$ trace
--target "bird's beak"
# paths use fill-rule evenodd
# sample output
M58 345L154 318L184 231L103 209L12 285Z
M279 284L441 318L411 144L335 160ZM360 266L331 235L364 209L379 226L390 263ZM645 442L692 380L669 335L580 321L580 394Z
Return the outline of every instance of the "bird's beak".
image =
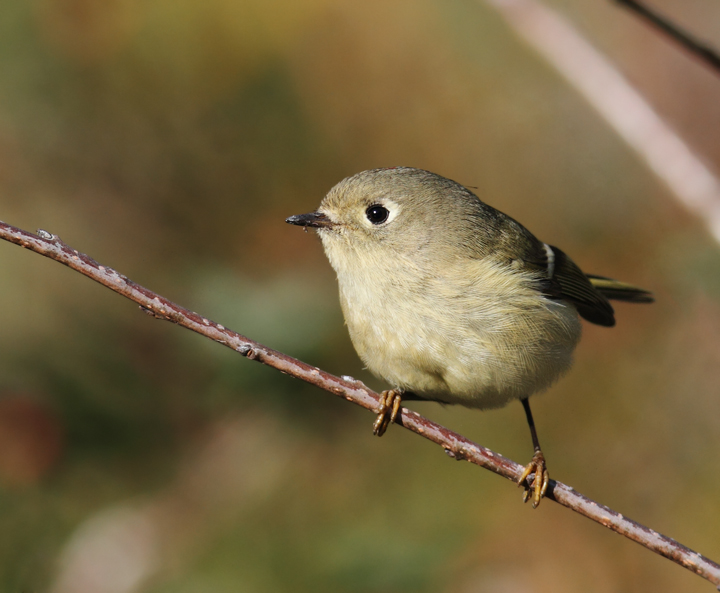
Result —
M319 228L329 228L336 225L324 213L318 212L306 213L308 214L293 215L286 219L287 223L299 226Z

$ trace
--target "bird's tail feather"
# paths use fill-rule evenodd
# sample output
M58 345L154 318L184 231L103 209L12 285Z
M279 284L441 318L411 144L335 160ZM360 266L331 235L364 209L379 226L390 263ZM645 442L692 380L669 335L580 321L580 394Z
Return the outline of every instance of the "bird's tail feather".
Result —
M650 292L632 285L605 277L587 274L587 276L595 289L608 299L637 303L649 303L654 302L654 297Z

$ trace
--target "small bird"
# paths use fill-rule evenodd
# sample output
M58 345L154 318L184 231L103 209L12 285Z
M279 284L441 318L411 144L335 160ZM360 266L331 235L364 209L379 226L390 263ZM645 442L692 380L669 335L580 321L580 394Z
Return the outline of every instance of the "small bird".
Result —
M522 487L529 475L535 474L523 497L535 508L546 493L549 477L527 398L546 389L569 369L581 332L579 317L608 328L616 323L609 299L645 304L654 300L650 292L604 277L586 274L559 248L542 242L515 220L481 201L474 193L454 181L421 169L397 167L369 170L344 179L329 191L316 212L288 217L286 223L317 229L338 281L341 305L352 343L368 369L393 387L382 393L381 405L373 430L380 437L399 414L401 400L421 399L482 409L497 408L519 398L524 408L535 451L518 482Z

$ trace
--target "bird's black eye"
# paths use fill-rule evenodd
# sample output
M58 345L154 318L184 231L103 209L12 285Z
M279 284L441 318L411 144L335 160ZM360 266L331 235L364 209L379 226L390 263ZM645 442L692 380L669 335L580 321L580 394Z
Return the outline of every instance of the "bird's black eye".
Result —
M384 223L388 219L389 211L385 207L381 205L375 204L366 209L366 217L372 224L377 225Z

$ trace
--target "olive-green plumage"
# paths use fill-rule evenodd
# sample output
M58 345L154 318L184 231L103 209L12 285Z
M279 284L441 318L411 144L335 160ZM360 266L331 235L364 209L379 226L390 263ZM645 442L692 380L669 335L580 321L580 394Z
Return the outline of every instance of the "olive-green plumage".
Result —
M343 180L327 194L316 213L290 218L288 222L317 227L326 253L337 274L342 307L353 344L368 368L393 386L422 398L480 408L498 407L547 388L570 367L573 351L582 333L578 314L592 322L611 327L615 322L609 298L648 303L653 298L646 291L604 278L586 275L563 252L540 241L519 223L482 202L475 194L455 182L426 171L409 168L368 170Z
M338 276L341 305L353 344L367 367L393 387L382 394L374 430L379 437L398 416L401 399L420 398L478 408L500 407L514 399L522 400L536 453L517 480L526 490L524 498L537 506L548 488L549 476L527 398L548 387L569 368L581 331L580 317L603 326L615 325L614 312L608 298L640 303L653 301L649 292L605 277L587 275L559 249L542 242L516 221L482 202L475 194L455 182L426 171L409 168L368 170L343 180L328 192L317 212L287 218L288 223L317 228L327 255Z

